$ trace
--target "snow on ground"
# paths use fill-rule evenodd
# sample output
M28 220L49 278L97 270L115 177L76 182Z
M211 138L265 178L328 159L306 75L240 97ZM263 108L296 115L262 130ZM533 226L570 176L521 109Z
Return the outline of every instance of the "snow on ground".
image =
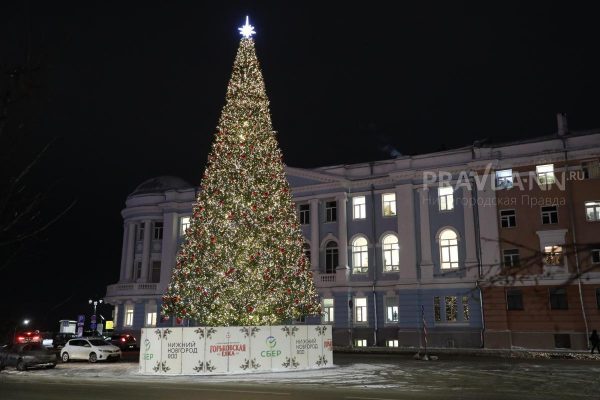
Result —
M439 391L467 391L471 393L485 393L489 391L507 393L518 391L534 392L543 397L547 395L555 398L559 393L600 393L600 361L554 360L517 360L481 357L452 359L443 357L438 361L421 361L391 356L363 355L340 355L335 357L336 366L325 369L287 372L198 376L140 375L137 363L130 362L104 363L71 362L57 365L56 369L19 372L11 368L0 372L0 379L29 379L35 377L45 380L105 381L204 384L221 383L299 385L373 389L408 392Z

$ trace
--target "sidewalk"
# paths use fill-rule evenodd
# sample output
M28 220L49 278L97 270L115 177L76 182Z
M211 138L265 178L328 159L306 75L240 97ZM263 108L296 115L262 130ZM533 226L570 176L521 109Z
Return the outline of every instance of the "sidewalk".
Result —
M533 359L565 359L588 360L600 360L600 354L596 353L592 355L588 350L555 349L551 350L543 349L525 349L519 348L505 349L465 348L428 348L426 352L430 355L472 356L510 358ZM334 346L333 351L339 353L370 354L396 354L409 355L424 354L424 348L401 348L379 347L350 347Z

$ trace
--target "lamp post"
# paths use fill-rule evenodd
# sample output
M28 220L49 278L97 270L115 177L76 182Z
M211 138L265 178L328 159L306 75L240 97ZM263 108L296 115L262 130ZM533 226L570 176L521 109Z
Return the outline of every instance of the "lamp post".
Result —
M16 334L17 328L21 325L27 326L29 324L30 320L29 319L25 319L18 323L16 324L14 329L13 338L13 343L15 343L16 339Z
M98 305L103 303L103 300L101 299L97 300L89 299L88 302L91 305L93 305L94 311L92 319L90 326L91 329L95 331L96 329L96 317L97 307Z

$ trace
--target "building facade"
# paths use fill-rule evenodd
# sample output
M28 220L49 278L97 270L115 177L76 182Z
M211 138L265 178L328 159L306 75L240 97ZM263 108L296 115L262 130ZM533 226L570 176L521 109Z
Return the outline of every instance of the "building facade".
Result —
M600 231L590 216L600 214L600 187L595 177L600 150L600 132L578 135L572 134L498 146L471 146L454 150L367 163L306 169L285 167L305 241L304 250L309 259L324 311L321 321L332 324L334 345L409 347L428 345L434 347L508 347L512 346L553 348L567 340L554 334L569 334L572 347L585 346L585 333L599 322L597 276L593 266L586 271L585 280L574 279L562 288L561 283L584 267L582 260L597 260L594 239L597 243ZM164 322L160 316L161 296L166 291L177 251L185 235L197 189L175 177L161 177L144 182L128 198L122 214L124 219L123 254L119 281L107 288L106 301L115 305L115 329L136 332L144 326L164 326L178 323L172 319ZM569 190L555 194L557 187L544 194L569 197L571 206L559 205L559 222L548 224L542 222L548 212L515 205L522 195L537 196L539 188L517 192L516 179L532 170L544 175L549 171L535 167L553 164L553 168L588 174L589 179L569 180ZM522 262L510 265L507 260L552 259L560 249L585 243L589 247L564 256L564 265L526 265ZM552 307L562 289L566 290L567 313ZM505 226L511 216L505 204L514 205L518 226ZM522 293L523 310L511 310L513 296ZM541 300L528 291L553 291ZM552 339L534 340L540 332ZM579 301L588 312L583 319ZM574 210L570 219L568 207Z
M486 318L486 346L492 348L563 348L586 349L591 329L600 329L600 175L598 163L600 156L600 134L591 132L578 135L560 131L556 136L527 143L497 147L493 149L498 161L496 168L503 189L496 191L498 208L500 249L503 262L502 270L492 272L496 278L483 291L484 311Z

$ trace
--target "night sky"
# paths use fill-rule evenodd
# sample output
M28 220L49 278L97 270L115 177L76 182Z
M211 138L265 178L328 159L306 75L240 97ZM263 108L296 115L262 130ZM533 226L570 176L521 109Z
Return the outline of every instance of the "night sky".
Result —
M0 270L0 332L14 329L14 322L28 316L39 329L58 330L58 320L91 311L86 300L104 296L106 285L118 281L122 241L122 210L127 195L143 180L160 175L175 175L199 185L220 112L239 39L238 28L248 13L256 30L256 46L271 104L273 121L286 164L297 167L313 167L375 160L468 145L479 139L500 142L556 133L556 112L567 112L572 131L600 127L599 33L596 9L577 8L570 2L557 3L543 2L525 8L503 2L483 9L466 7L454 1L418 8L363 1L358 8L327 2L212 2L202 5L189 1L99 2L27 2L0 5L0 64L3 70L28 63L38 65L16 151L19 159L28 160L47 143L53 143L28 179L28 189L47 195L40 216L47 221L76 201L75 206L51 228L29 241L15 260ZM111 315L108 307L100 312Z

